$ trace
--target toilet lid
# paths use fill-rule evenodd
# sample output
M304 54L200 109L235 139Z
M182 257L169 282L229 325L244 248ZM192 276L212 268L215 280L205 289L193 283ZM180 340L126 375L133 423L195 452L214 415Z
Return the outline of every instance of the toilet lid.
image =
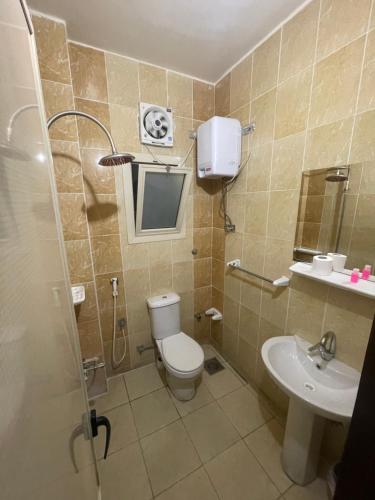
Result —
M162 340L162 351L164 359L168 365L169 365L177 371L186 372L194 371L202 365L204 360L204 354L200 345L194 340L182 332L168 337Z

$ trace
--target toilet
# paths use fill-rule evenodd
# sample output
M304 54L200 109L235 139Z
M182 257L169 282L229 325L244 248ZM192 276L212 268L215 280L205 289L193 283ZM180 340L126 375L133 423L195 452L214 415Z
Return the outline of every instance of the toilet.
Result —
M200 375L203 369L204 355L202 348L196 341L181 331L180 324L180 296L175 293L168 293L166 294L152 297L147 300L148 307L150 315L152 335L157 345L160 356L166 370L166 376L168 385L176 399L184 401L192 399L196 393L195 382Z

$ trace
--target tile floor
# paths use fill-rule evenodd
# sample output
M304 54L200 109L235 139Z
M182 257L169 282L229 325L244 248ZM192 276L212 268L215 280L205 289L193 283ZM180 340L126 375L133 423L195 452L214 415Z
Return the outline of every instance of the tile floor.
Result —
M195 398L188 402L177 401L170 393L154 364L134 370L110 380L108 394L94 401L98 413L106 414L111 420L113 433L109 456L106 461L101 459L104 448L104 437L100 434L95 443L101 476L103 500L216 500L328 500L326 484L324 478L319 478L305 488L293 484L283 472L280 462L280 453L284 430L277 415L270 404L247 384L225 363L225 370L211 376L204 372ZM205 346L205 354L207 358L217 355L210 346Z

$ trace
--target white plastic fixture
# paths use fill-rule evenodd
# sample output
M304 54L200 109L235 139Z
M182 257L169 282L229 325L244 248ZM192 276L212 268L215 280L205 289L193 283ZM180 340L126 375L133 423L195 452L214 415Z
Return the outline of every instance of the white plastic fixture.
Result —
M163 147L173 147L173 118L172 109L141 102L139 105L139 117L140 139L141 143L151 145Z
M233 177L238 173L241 159L241 124L237 119L214 116L206 122L199 126L197 132L197 153L198 157L197 166L199 178Z
M73 286L72 288L71 286L71 291L73 302L74 305L78 305L84 302L85 300L85 290L84 286Z

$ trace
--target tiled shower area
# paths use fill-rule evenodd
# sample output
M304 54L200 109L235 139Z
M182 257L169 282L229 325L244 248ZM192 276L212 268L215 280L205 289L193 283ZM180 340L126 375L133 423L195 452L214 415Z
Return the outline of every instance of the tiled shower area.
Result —
M149 500L155 498L159 500L229 500L247 498L254 500L324 500L329 498L325 478L327 467L325 461L321 461L320 476L306 487L294 485L282 470L280 458L285 422L283 417L270 401L258 392L235 372L211 346L204 345L205 358L218 357L225 369L210 376L205 370L193 400L186 402L176 400L165 385L164 372L159 372L154 364L146 365L109 380L109 394L96 399L94 405L100 413L104 413L111 419L113 430L112 442L108 458L103 461L104 438L95 441L95 445L102 481L102 493L104 500Z

